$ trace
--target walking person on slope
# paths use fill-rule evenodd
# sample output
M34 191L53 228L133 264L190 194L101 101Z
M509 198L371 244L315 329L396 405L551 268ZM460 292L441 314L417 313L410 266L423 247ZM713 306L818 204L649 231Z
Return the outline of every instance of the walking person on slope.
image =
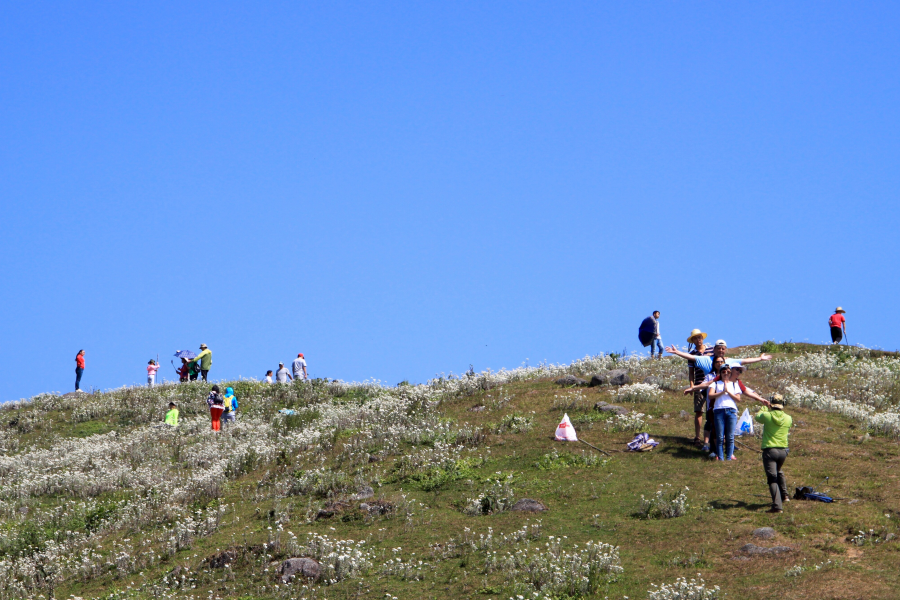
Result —
M846 334L845 325L846 320L844 316L845 311L839 306L838 306L828 320L830 328L832 341L833 344L839 344Z
M279 368L276 373L276 381L279 383L287 383L290 379L292 382L293 378L290 372L284 367L284 363L279 363Z
M201 344L200 347L201 352L189 363L195 366L199 364L199 368L204 382L206 382L209 370L210 370L212 362L212 353L205 344ZM193 376L191 380L195 380L197 376Z
M155 360L151 359L148 363L147 370L147 381L150 388L154 387L156 375L160 367Z
M224 400L217 385L213 385L207 399L207 403L210 410L211 420L211 429L218 432L221 428L221 417L224 410Z
M85 352L82 348L77 354L75 358L76 364L76 373L75 390L78 391L80 390L80 383L85 367Z
M303 353L298 353L297 358L292 363L293 380L308 380L307 365Z
M236 411L238 407L238 402L232 387L227 387L224 398L223 397L224 405L223 424L234 423L236 419Z
M762 460L772 500L772 506L768 513L783 513L783 502L790 500L787 491L786 482L782 467L788 455L788 441L789 431L792 424L792 417L784 412L784 400L780 394L775 394L770 402L764 401L765 406L755 415L755 420L763 425L762 446Z
M639 340L645 347L650 345L650 357L653 358L655 348L658 352L657 358L661 360L663 352L663 348L659 326L660 311L654 311L651 316L644 319L641 324L639 330Z

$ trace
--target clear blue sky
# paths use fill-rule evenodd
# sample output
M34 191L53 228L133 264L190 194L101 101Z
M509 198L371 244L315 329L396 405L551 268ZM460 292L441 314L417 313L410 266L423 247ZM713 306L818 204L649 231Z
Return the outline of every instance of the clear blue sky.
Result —
M171 353L206 342L214 352L213 378L257 377L303 351L314 375L352 380L423 381L438 373L571 360L589 353L637 348L637 326L654 309L661 310L663 340L681 342L693 326L736 345L775 339L826 341L828 316L838 303L847 309L849 341L893 350L900 346L896 316L900 170L900 5L888 2L717 3L479 2L428 3L21 2L6 4L0 28L0 192L2 199L0 401L74 388L74 353L87 349L84 387L105 388L144 382L146 361L159 353L169 378Z

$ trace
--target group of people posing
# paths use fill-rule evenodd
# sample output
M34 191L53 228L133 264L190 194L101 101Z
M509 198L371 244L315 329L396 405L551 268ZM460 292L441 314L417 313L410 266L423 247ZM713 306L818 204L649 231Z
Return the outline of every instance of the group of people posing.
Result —
M182 357L180 368L175 368L180 382L196 381L200 379L207 381L212 364L212 351L204 344L200 344L200 353L193 358ZM284 383L295 380L309 380L306 360L303 353L298 353L297 357L291 364L291 370L286 369L283 363L279 363L279 368L274 376L277 382ZM160 366L159 361L151 358L146 366L148 387L153 387L156 383ZM76 355L76 378L75 387L76 391L80 390L80 385L85 367L85 352L82 348ZM266 383L273 383L273 370L266 371L265 379Z
M788 435L793 420L784 411L784 398L777 394L770 400L763 398L741 381L746 365L771 359L770 355L764 353L756 357L737 359L726 358L727 343L720 339L711 348L705 344L707 334L695 328L688 337L688 352L683 352L670 345L665 351L688 360L690 386L684 390L685 395L692 395L695 417L695 445L710 453L709 457L717 461L734 461L735 431L738 421L738 403L747 397L763 405L754 418L763 426L762 450L764 467L772 498L771 512L783 512L783 502L789 500L782 468L788 453Z

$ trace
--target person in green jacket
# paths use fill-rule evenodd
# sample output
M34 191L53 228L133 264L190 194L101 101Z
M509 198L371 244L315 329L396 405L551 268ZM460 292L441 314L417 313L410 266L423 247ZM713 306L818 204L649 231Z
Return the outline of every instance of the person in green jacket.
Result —
M178 422L179 412L175 403L170 401L169 406L169 410L165 416L165 424L169 426L176 427L178 426Z
M201 372L203 381L207 381L207 377L212 363L212 353L205 344L201 344L200 347L201 352L193 359L188 363L195 366L198 364Z
M775 394L770 401L764 401L765 406L755 415L755 420L763 425L762 448L762 459L772 500L772 506L768 513L783 513L783 502L790 500L787 491L785 478L782 468L788 454L788 438L792 420L791 416L784 412L784 398L779 394Z

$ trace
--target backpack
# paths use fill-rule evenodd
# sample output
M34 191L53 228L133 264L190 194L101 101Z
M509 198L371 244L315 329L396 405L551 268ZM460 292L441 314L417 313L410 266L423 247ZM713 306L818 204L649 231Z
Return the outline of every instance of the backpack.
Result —
M815 491L813 487L806 486L795 488L794 500L810 500L819 501L827 503L832 503L833 499L822 493Z

